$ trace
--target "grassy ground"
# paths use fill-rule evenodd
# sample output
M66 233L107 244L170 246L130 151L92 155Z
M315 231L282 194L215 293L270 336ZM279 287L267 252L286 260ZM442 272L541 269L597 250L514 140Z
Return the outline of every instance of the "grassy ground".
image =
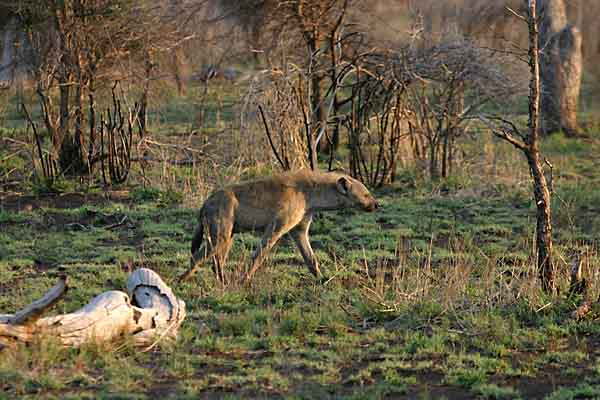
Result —
M167 178L152 186L123 186L119 191L105 192L66 183L61 194L48 195L34 185L28 189L39 195L3 194L0 207L0 313L12 312L39 298L65 270L72 285L65 299L52 310L58 313L74 311L103 290L124 289L128 272L139 265L155 269L187 304L188 315L177 342L141 355L125 342L65 350L48 340L0 356L0 398L308 398L398 398L567 399L600 397L600 310L597 306L585 319L576 322L570 315L581 298L566 299L568 265L574 254L582 254L591 297L597 298L600 230L600 141L595 137L575 141L557 135L544 142L544 153L553 162L556 259L561 272L561 297L549 298L540 292L531 256L535 214L525 162L512 149L485 136L462 144L469 160L453 178L438 184L427 183L415 170L405 168L394 185L375 193L384 209L371 215L355 211L321 214L311 228L311 240L328 279L325 284L313 281L292 244L284 239L249 289L236 284L258 239L251 235L238 235L227 268L228 285L219 285L206 267L193 282L177 286L174 279L186 269L198 198L188 196L184 183L196 180L195 170L188 167L150 172ZM23 168L21 157L12 157L2 168ZM190 135L188 127L165 136ZM228 172L205 187L226 182ZM14 147L1 154L14 154Z

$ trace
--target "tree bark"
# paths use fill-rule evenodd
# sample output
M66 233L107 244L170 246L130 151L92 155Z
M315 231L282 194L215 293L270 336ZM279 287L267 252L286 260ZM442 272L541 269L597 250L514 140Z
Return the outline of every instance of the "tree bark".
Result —
M552 242L552 230L550 200L550 193L538 152L527 154L528 163L533 180L534 197L536 204L536 232L537 264L539 277L544 291L548 293L554 293L556 289L555 280L556 270L555 272L552 256L553 243Z
M568 26L561 33L559 39L559 48L560 62L558 66L558 84L561 95L560 98L561 126L566 135L572 137L578 135L580 130L577 121L578 100L580 95L581 87L583 59L582 50L582 36L580 32L576 27Z
M339 41L337 30L338 25L331 33L329 39L331 63L331 79L332 85L336 85L338 78L338 65L337 42ZM336 122L333 128L331 139L331 143L327 143L328 147L331 146L332 148L327 150L332 154L337 151L339 145L340 135L339 122ZM337 90L335 90L333 94L333 98L332 111L337 121L339 113L340 105Z
M539 0L542 19L540 24L538 44L541 51L540 56L541 88L541 125L542 133L546 135L562 130L569 136L576 136L579 130L576 116L581 84L582 70L582 43L581 34L576 27L568 25L564 0Z

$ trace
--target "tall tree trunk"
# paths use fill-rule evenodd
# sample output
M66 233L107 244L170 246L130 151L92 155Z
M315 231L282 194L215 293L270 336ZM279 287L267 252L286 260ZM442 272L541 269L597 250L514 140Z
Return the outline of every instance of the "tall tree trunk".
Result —
M529 103L529 131L524 152L527 158L531 174L534 181L534 197L537 209L536 219L537 223L536 228L537 262L538 270L543 290L549 293L555 292L555 274L552 256L552 234L550 199L550 194L540 158L539 149L539 128L538 123L540 115L540 75L539 48L536 1L529 0L529 34L530 46L529 61L531 73Z
M186 91L186 86L184 80L184 73L183 69L184 61L184 56L182 51L183 50L179 48L174 50L174 55L172 67L177 89L178 96L184 96ZM149 79L149 75L147 72L147 76Z
M559 89L562 95L560 97L561 123L563 131L569 136L573 137L579 135L579 127L577 121L578 100L580 95L582 74L583 59L582 50L582 36L580 32L576 27L568 26L561 33L559 39L559 47L560 63L558 67L559 72L558 77L558 83Z
M0 81L4 85L9 85L15 77L15 67L16 63L15 44L14 42L17 23L16 22L16 18L12 17L4 27L4 33L2 42L2 53L0 57Z
M549 134L562 130L569 136L576 136L579 130L576 115L581 83L582 69L582 43L581 34L578 29L568 24L564 0L539 0L539 8L542 18L539 29L539 36L541 84L541 128L543 134Z
M88 153L88 160L87 158L88 166L88 173L91 174L93 167L94 149L96 137L96 127L95 104L95 96L93 84L93 80L90 78L89 87L89 91L88 95L89 103L89 130Z
M75 63L77 80L76 84L75 97L76 104L75 114L74 137L74 143L78 146L83 158L84 146L82 128L83 121L84 87L85 81L84 83L83 71L84 61L81 53L78 57L76 65Z
M67 36L64 29L66 18L66 4L62 2L54 12L54 26L57 33L59 57L58 71L59 103L59 125L55 142L60 148L65 137L68 133L69 127L69 119L70 81L71 75L69 69L71 65L71 59L67 41Z
M439 142L435 139L433 140L429 140L429 166L430 178L432 181L436 181L439 179L438 158Z
M61 171L68 175L75 175L85 171L81 145L80 134L70 132L70 89L69 82L63 79L60 80L59 95L60 93L59 104L60 120L57 135L58 135L57 142L60 143L58 149L58 160ZM76 126L76 129L81 128Z
M67 78L59 78L59 117L60 115L59 124L59 131L58 133L59 137L57 141L59 143L63 142L62 141L68 133L70 125L70 115L69 111L70 95L70 87Z
M82 155L81 143L78 137L70 131L70 109L71 86L75 77L74 74L78 61L73 53L73 45L72 38L68 37L66 32L67 10L67 3L61 2L55 11L54 18L54 24L59 42L59 63L58 74L59 96L59 126L54 141L58 146L58 162L62 172L71 175L80 173L86 171Z

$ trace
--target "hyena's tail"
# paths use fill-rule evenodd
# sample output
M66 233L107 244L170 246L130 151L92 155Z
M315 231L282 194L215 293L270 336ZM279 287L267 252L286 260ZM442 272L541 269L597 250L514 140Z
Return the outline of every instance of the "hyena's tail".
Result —
M192 239L191 250L193 256L200 247L202 243L203 239L204 227L203 229L202 219L200 219L199 223L195 231Z

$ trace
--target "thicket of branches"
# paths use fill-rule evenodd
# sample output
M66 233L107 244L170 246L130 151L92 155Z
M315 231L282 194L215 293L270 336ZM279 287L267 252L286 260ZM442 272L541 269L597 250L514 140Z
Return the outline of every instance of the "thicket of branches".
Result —
M409 43L382 46L371 38L362 25L354 20L349 10L356 4L348 1L326 2L328 6L337 2L335 27L318 20L308 24L313 30L308 38L321 37L323 42L316 51L310 45L290 54L286 44L307 36L304 29L298 31L296 26L298 9L310 2L290 2L297 8L286 11L293 26L287 32L280 24L276 26L282 49L270 49L267 65L257 84L252 87L253 107L263 106L262 123L281 167L287 170L293 164L286 160L301 160L294 163L315 167L318 152L331 164L341 140L348 148L347 169L356 177L373 186L380 186L393 181L399 161L408 157L418 164L424 166L432 179L447 177L458 156L455 147L456 141L466 132L470 122L481 108L512 99L521 81L512 75L508 55L483 48L473 41L457 35L450 35L439 41L422 30L422 20L415 16L413 37ZM328 22L332 18L326 13L316 17L314 13L307 19L324 18Z
M21 62L31 77L42 116L42 123L52 143L51 150L47 157L53 158L58 165L57 173L75 175L91 172L94 165L108 155L99 154L101 140L97 135L105 129L100 120L110 121L110 111L97 110L99 94L101 98L100 108L114 103L114 87L112 96L110 89L115 82L133 82L138 88L129 107L141 132L145 131L149 84L156 60L162 52L176 47L187 38L179 28L170 10L150 2L131 2L123 0L72 0L57 2L49 0L37 1L24 0L17 2L3 2L3 6L25 38L21 43Z
M198 75L208 88L210 78L223 74L223 65L234 62L253 62L259 71L259 83L252 85L251 92L263 96L246 109L262 129L270 128L272 146L279 152L283 168L316 167L320 160L342 162L354 175L376 186L392 181L397 164L412 160L434 179L447 176L460 161L461 153L456 150L456 142L468 132L473 114L508 94L523 94L525 85L512 70L524 53L510 41L526 36L521 29L510 29L511 16L505 5L524 10L520 1L490 2L479 0L456 0L445 2L399 0L395 2L374 2L368 6L356 0L247 0L185 0L162 3L154 1L132 2L125 0L72 0L61 2L24 0L0 3L6 14L17 20L28 39L28 65L35 82L37 100L43 112L42 123L52 141L52 155L63 173L88 173L101 159L97 135L104 106L112 104L110 89L116 80L122 82L123 107L132 111L134 125L143 133L146 129L146 113L152 80L173 77L179 93L185 92L186 78ZM340 160L339 143L350 144L347 160ZM259 116L257 106L262 105L266 123ZM374 24L387 27L374 29Z

